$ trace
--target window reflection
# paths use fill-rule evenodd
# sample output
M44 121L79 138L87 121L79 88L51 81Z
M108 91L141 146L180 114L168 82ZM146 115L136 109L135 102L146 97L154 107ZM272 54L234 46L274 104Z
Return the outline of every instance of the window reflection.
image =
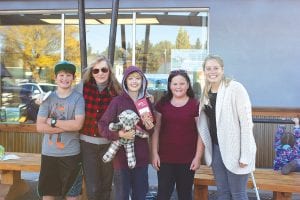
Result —
M26 111L31 101L35 99L37 95L45 92L43 86L51 86L51 90L55 88L54 82L53 67L60 59L61 39L61 25L47 24L39 19L40 15L28 14L26 15L15 15L1 16L2 27L0 25L1 69L6 73L1 73L1 96L0 100L1 108L1 121L6 122L26 122ZM75 63L80 63L79 54L78 28L73 26L65 26L65 58Z
M187 70L193 85L196 94L196 98L199 98L201 94L201 85L204 86L204 79L201 66L205 57L208 53L208 29L207 25L208 17L208 12L165 12L163 13L155 14L147 13L147 17L155 17L161 23L152 25L153 24L137 25L136 30L136 61L138 66L141 66L144 72L149 78L150 85L149 92L154 95L156 100L160 98L166 90L166 86L162 91L162 87L154 87L154 82L165 83L168 75L171 70L182 69ZM137 17L145 17L141 14L137 14ZM155 76L152 74L158 74Z
M156 101L167 90L167 78L170 71L176 69L186 69L192 81L194 90L199 96L204 82L203 73L201 67L204 58L208 53L208 12L202 10L190 12L169 12L157 11L138 12L134 15L129 11L120 11L118 23L115 50L114 71L119 81L121 81L124 70L131 65L134 57L137 66L141 67L149 81L149 93L154 94ZM77 67L76 82L80 81L81 74L80 59L80 48L78 18L77 13L65 12L65 18L64 37L62 37L61 14L51 13L51 10L41 14L24 14L0 15L0 49L1 78L0 121L18 122L21 116L22 107L38 93L38 89L28 89L24 85L31 83L37 86L54 84L53 66L61 59L61 45L63 45L65 59L75 63ZM107 56L108 52L111 13L99 11L94 11L86 14L86 29L87 57L88 63L101 53ZM136 16L136 23L135 30L133 30L133 16ZM135 45L133 48L133 35L135 35ZM135 49L135 55L131 55Z

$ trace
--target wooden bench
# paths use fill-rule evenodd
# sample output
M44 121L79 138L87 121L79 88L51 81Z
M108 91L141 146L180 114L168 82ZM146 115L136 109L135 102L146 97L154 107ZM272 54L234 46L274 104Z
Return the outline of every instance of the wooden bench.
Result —
M283 175L279 172L275 171L272 169L264 169L258 168L254 173L256 184L259 190L264 190L273 191L273 200L291 200L292 196L292 193L300 193L300 173L294 172L287 175ZM196 171L194 181L194 200L208 200L208 186L215 186L215 180L211 168L204 165L201 165L200 169ZM249 175L248 188L253 189L253 184L250 176Z
M15 199L25 193L29 190L29 187L24 180L21 179L21 171L38 172L40 171L41 156L40 154L30 153L22 153L10 152L6 152L6 155L12 154L16 155L20 157L20 159L8 160L2 161L4 160L0 160L0 200L10 200Z
M11 154L16 155L20 157L20 159L8 160L0 160L0 200L13 200L22 195L26 193L29 189L29 187L24 180L21 179L21 171L36 172L40 172L41 158L41 154L33 153L25 153L9 152L4 153L7 155ZM82 200L87 200L85 185L84 180L83 182L82 194L80 198Z

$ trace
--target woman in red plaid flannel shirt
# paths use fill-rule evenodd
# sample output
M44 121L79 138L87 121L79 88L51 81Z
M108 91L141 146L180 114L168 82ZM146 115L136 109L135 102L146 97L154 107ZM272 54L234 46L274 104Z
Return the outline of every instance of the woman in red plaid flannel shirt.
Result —
M108 59L103 56L98 56L85 71L83 77L82 82L77 85L76 89L83 94L85 102L85 120L83 128L80 132L82 161L83 163L84 175L86 183L86 187L87 195L89 200L110 200L110 196L112 187L113 167L111 162L105 164L102 160L102 157L109 147L110 141L102 137L98 129L97 122L101 117L107 108L113 97L118 95L121 91L121 87L112 71L111 65Z

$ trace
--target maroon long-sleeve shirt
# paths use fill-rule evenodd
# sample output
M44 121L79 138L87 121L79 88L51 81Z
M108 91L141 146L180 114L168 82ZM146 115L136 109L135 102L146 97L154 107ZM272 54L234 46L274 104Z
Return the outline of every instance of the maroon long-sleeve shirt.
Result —
M127 92L127 89L125 85L125 80L128 75L133 72L139 72L143 78L142 88L139 95L140 98L144 98L146 93L147 83L146 77L143 74L137 67L131 67L126 70L124 75L123 82L122 86L124 91L121 95L113 98L107 109L103 115L98 123L98 128L101 135L106 138L110 140L115 140L119 139L118 131L109 131L109 125L112 121L115 123L119 121L118 118L119 114L125 110L129 109L132 110L138 114L136 107L133 100L130 97ZM134 143L134 150L136 158L136 167L143 167L149 164L149 147L147 138L141 138L136 135ZM115 169L129 169L126 154L123 146L121 146L113 160L113 164ZM149 135L152 135L154 128L150 130L146 130L145 126L143 125L141 119L137 125L149 133ZM153 114L153 107L150 101L147 99L150 106L151 111Z

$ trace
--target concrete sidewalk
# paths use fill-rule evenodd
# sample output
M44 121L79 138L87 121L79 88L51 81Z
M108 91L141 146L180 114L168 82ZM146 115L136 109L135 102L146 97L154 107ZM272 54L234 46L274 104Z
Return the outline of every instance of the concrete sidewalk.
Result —
M22 172L22 179L26 180L26 181L30 187L30 190L25 194L21 197L15 200L39 200L37 193L37 184L39 173L32 173ZM156 172L150 165L149 168L149 183L150 187L149 188L149 192L151 192L155 195L157 188L157 183ZM260 197L261 200L272 200L272 192L266 191L259 191ZM216 200L216 187L209 187L209 200ZM255 200L257 199L254 190L249 190L248 194L249 196L249 200ZM293 195L292 200L300 200L300 192L298 193ZM175 191L172 196L171 200L177 200L177 197Z

